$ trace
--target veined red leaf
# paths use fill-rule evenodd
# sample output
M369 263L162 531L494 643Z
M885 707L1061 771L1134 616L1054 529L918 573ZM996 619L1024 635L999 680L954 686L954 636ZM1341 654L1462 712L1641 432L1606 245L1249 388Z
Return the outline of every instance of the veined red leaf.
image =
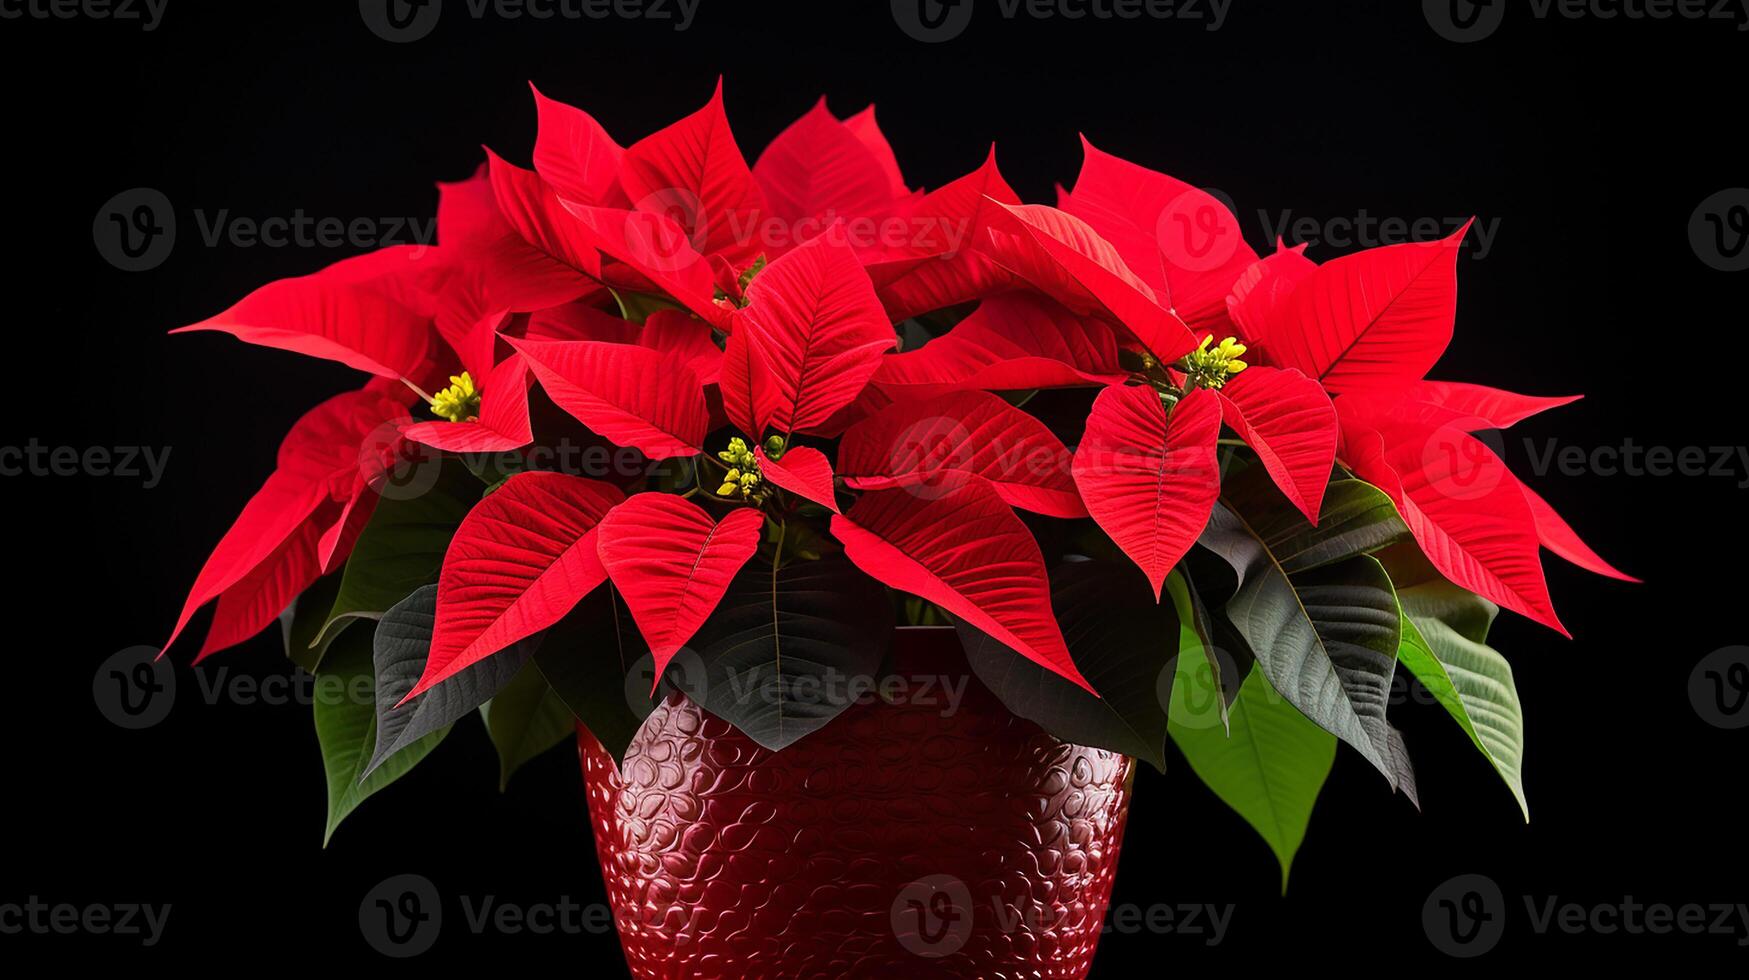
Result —
M669 661L698 630L718 604L734 576L758 549L765 518L759 510L749 507L735 508L718 523L700 506L673 494L643 493L631 497L608 514L598 532L598 555L649 645L654 661L654 680L658 682Z
M891 320L897 321L976 299L1014 283L1014 277L975 246L987 233L990 212L1002 204L1019 204L1019 198L999 174L993 147L981 168L924 196L905 216L909 239L863 256L867 271Z
M904 391L910 397L924 397L964 389L999 391L1120 383L1128 374L1120 367L1117 334L1112 327L1093 318L1071 314L1053 301L1021 291L992 296L944 335L915 350L883 357L872 383L890 392Z
M556 404L599 435L619 445L636 448L653 460L698 453L709 428L709 414L699 383L688 368L657 352L640 346L590 341L553 342L509 339L512 346L526 357L533 373Z
M1204 529L1221 487L1216 452L1222 412L1218 397L1206 389L1193 390L1168 414L1157 392L1146 386L1109 387L1097 397L1072 465L1075 480L1090 515L1147 576L1158 600L1166 577Z
M404 427L401 433L412 441L441 450L456 453L494 453L517 449L527 445L533 440L528 389L528 370L526 362L520 354L512 353L485 377L479 387L481 406L477 420L456 422L444 420L422 422Z
M600 241L593 229L570 211L553 188L537 173L514 166L488 151L490 177L499 211L514 230L529 244L554 261L591 280L601 279Z
M832 217L871 217L883 214L894 205L891 179L869 147L829 112L823 98L812 109L778 135L761 154L751 171L771 215L793 227L804 221L818 221Z
M677 222L698 253L728 253L740 266L762 251L756 238L763 217L760 191L732 134L723 108L721 80L707 106L629 147L621 159L621 182L635 210L663 215Z
M834 474L830 463L823 453L810 447L800 446L789 447L778 460L768 457L761 445L755 449L762 474L771 483L831 510L835 513L839 512L834 490Z
M1339 432L1336 410L1324 388L1299 372L1254 365L1230 379L1220 391L1223 418L1258 455L1267 472L1290 501L1316 526L1323 498L1335 461Z
M1170 363L1197 346L1197 341L1183 321L1167 307L1151 287L1126 266L1117 250L1080 219L1044 205L999 205L991 214L990 237L982 245L995 261L1074 312L1102 317L1126 329L1162 362Z
M1071 473L1071 454L1043 423L995 395L980 391L962 391L923 401L902 401L849 428L840 445L837 469L850 486L865 490L917 485L927 489L960 473L985 477L1008 505L1050 516L1072 518L1087 516Z
M581 204L619 206L625 195L619 186L620 159L624 151L595 119L582 110L546 97L531 85L537 109L537 135L533 155L534 170L562 197Z
M301 593L322 574L317 553L318 542L322 535L322 520L316 516L306 519L264 560L221 594L216 605L212 623L194 662L198 664L210 656L248 640L276 621L282 611ZM339 510L331 506L323 509L331 515Z
M636 210L624 210L567 204L568 209L596 235L600 249L633 271L638 278L710 322L720 325L728 321L728 311L714 302L715 279L709 262L698 252L682 227L663 214ZM632 291L648 291L640 285Z
M1435 405L1449 412L1453 419L1463 418L1485 422L1489 427L1504 429L1534 415L1578 401L1583 395L1543 397L1524 395L1476 384L1422 381L1408 387L1403 398Z
M846 556L867 574L888 586L930 601L1016 651L1022 656L1092 691L1069 655L1050 603L1048 581L1041 553L1030 532L988 482L977 476L949 478L924 493L913 487L865 492L848 514L833 517L830 531L844 545Z
M1315 272L1319 266L1304 256L1305 244L1289 248L1278 240L1276 251L1254 263L1240 274L1226 300L1228 313L1238 332L1251 345L1257 348L1257 356L1268 360L1269 332L1273 325L1284 321L1283 311L1289 298L1301 284Z
M721 385L725 406L732 420L755 440L771 428L783 433L808 432L828 422L834 414L854 400L878 368L882 354L896 345L896 335L866 275L847 246L837 242L835 232L829 231L777 259L755 278L748 291L748 305L739 311L724 359Z
M875 106L871 104L861 111L843 120L845 126L870 152L888 180L891 195L895 200L905 197L911 193L905 184L896 156L876 121Z
M690 368L703 385L716 384L721 372L724 353L715 343L711 326L678 310L660 310L650 315L638 335L638 343L673 357Z
M624 496L610 484L562 474L530 472L513 476L468 512L447 549L440 574L433 639L423 675L407 697L411 698L483 659L559 621L582 598L607 578L594 538L600 521Z
M1320 266L1294 290L1277 323L1272 323L1264 333L1271 364L1299 369L1334 394L1384 388L1421 379L1445 351L1452 337L1457 295L1456 263L1465 229L1444 240L1385 246L1347 255Z
M244 341L337 362L384 378L418 377L436 346L432 319L347 276L326 270L308 276L279 280L259 288L222 313L201 322L171 331L176 334L198 331L221 331Z
M1595 573L1623 581L1637 583L1641 580L1618 570L1589 547L1545 499L1521 483L1521 489L1533 515L1540 543L1550 551L1577 566Z
M1061 210L1086 222L1118 251L1130 269L1167 302L1197 335L1228 329L1227 299L1240 275L1258 259L1244 239L1237 218L1227 206L1197 187L1098 150L1083 137L1084 162L1072 192L1064 197Z

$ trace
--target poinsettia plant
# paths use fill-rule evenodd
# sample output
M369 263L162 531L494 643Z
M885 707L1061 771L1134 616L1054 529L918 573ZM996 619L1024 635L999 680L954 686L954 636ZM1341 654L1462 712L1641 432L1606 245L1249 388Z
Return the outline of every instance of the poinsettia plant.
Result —
M1021 203L990 158L968 175L927 193L908 186L870 110L840 120L821 103L787 129L748 167L725 118L720 89L703 109L624 148L585 112L540 96L532 171L492 154L472 178L440 186L436 247L392 247L264 287L193 329L339 362L371 377L309 411L283 440L276 468L204 565L165 648L205 603L217 602L201 659L283 621L290 656L306 669L373 681L375 704L318 704L316 722L329 770L329 826L419 761L464 716L481 709L508 773L582 724L617 757L654 700L680 689L772 751L809 736L852 703L828 680L879 676L895 624L950 624L961 632L971 669L1014 712L1064 739L1164 763L1169 743L1272 843L1286 871L1339 741L1414 798L1415 773L1386 711L1398 670L1410 672L1449 712L1523 803L1521 711L1507 664L1485 641L1498 607L1558 629L1539 551L1623 579L1474 436L1570 401L1426 379L1452 338L1462 237L1369 249L1319 265L1285 242L1261 257L1244 243L1233 214L1201 189L1086 146L1082 173L1055 206Z

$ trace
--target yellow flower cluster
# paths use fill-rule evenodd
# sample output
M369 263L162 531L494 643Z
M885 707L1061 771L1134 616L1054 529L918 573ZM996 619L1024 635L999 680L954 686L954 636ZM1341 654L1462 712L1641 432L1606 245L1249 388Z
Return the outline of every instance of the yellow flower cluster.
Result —
M431 410L436 415L454 422L471 421L477 420L480 407L480 395L469 373L464 371L460 376L450 376L451 386L440 391L432 399Z
M727 449L718 453L718 458L730 467L722 484L716 491L717 495L725 497L736 495L746 498L753 496L763 483L763 479L756 455L744 439L732 436ZM777 458L780 454L784 444L782 439L774 436L766 441L764 448L768 458Z
M1227 337L1212 348L1213 335L1204 338L1198 348L1185 356L1181 363L1190 387L1219 389L1233 376L1248 368L1247 362L1239 359L1247 350L1246 345L1237 342L1235 337Z

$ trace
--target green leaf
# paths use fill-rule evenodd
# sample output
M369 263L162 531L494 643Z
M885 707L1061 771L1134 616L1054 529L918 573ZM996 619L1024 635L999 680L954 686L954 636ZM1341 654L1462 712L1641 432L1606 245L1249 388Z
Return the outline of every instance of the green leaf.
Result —
M559 744L576 732L576 717L533 663L529 663L481 709L490 736L498 752L500 763L500 792L506 788L511 777L524 763Z
M372 641L373 630L348 629L332 644L317 674L314 721L328 783L328 802L324 847L342 821L366 799L400 778L431 752L450 730L446 727L425 736L390 757L369 775L365 775L376 742L376 725Z
M322 632L324 638L341 624L353 618L380 619L385 612L420 587L436 581L446 551L458 525L480 497L478 483L455 459L441 459L439 476L431 487L406 498L395 493L380 499L354 547L343 572L337 593Z
M618 305L623 319L642 325L655 312L666 309L680 309L677 304L665 298L653 295L616 290L610 290Z
M1399 659L1459 724L1513 792L1528 823L1529 813L1522 778L1524 735L1522 710L1511 668L1503 656L1484 643L1498 608L1489 601L1444 581L1432 581L1398 591L1403 617Z
M610 582L590 593L560 622L548 630L532 660L555 694L619 764L644 719L654 710L655 702L651 699L653 660L634 619Z
M1174 684L1168 731L1198 777L1262 836L1278 858L1285 893L1292 863L1304 838L1316 800L1333 765L1337 739L1309 721L1270 687L1260 670L1250 672L1228 712L1231 733L1223 732L1215 706L1221 703L1207 658L1190 655L1190 648L1199 642L1194 632L1186 628L1181 641L1186 653L1178 660L1178 676Z
M956 624L973 672L1014 714L1032 721L1065 742L1108 749L1143 759L1164 772L1167 731L1167 697L1179 648L1179 618L1174 605L1157 602L1139 568L1128 562L1075 561L1060 566L1051 573L1052 604L1059 613L1063 635L1074 663L1100 697L1015 653L1012 649L964 623Z
M316 642L339 590L341 575L331 574L318 579L301 593L280 615L282 634L287 656L293 663L307 672L314 673L338 631L329 633L320 643Z
M1329 483L1315 527L1277 490L1264 469L1255 466L1223 484L1222 502L1244 517L1259 538L1268 542L1276 561L1291 575L1380 550L1406 537L1407 529L1390 498L1377 488L1358 479L1336 479Z
M1202 542L1228 559L1238 571L1240 585L1222 612L1253 652L1269 683L1310 720L1352 745L1398 789L1401 764L1390 743L1391 733L1385 717L1400 637L1400 617L1391 580L1378 560L1363 554L1332 562L1336 553L1298 527L1271 516L1267 535L1223 502L1215 507ZM1295 556L1317 553L1319 562L1299 572Z

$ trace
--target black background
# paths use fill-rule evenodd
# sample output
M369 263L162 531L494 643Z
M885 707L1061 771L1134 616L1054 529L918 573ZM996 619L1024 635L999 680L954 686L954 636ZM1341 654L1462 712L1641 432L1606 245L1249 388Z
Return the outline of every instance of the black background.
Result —
M176 710L143 733L113 727L91 702L94 666L118 649L161 642L202 559L270 468L279 436L306 407L357 382L347 370L209 335L166 338L268 279L310 271L357 249L208 247L194 216L429 217L438 181L469 174L485 144L525 164L535 125L526 83L590 111L624 144L701 105L723 73L729 114L748 157L823 93L841 115L875 101L910 184L934 187L978 165L990 141L1021 196L1042 202L1079 167L1078 130L1107 150L1228 194L1256 248L1268 243L1257 211L1327 219L1358 215L1498 221L1488 256L1462 258L1458 338L1434 375L1587 400L1507 433L1505 455L1607 556L1650 581L1638 587L1587 576L1551 558L1548 575L1573 641L1506 614L1493 637L1516 667L1527 716L1529 826L1493 773L1437 708L1411 704L1396 710L1421 774L1421 815L1349 752L1340 756L1283 899L1270 851L1185 770L1140 778L1115 902L1232 904L1231 932L1213 949L1200 936L1109 935L1096 976L1196 963L1397 970L1442 960L1422 929L1430 890L1458 873L1487 874L1506 894L1507 950L1589 959L1741 952L1731 936L1532 935L1522 896L1600 903L1749 901L1737 806L1746 733L1707 725L1688 700L1688 676L1701 656L1745 640L1741 625L1742 471L1711 477L1532 474L1524 439L1578 446L1736 446L1744 441L1737 361L1745 276L1709 268L1689 242L1689 218L1708 195L1745 184L1737 99L1749 37L1727 22L1535 18L1516 5L1494 37L1462 45L1440 37L1416 3L1235 3L1219 31L1200 21L1005 20L987 0L959 39L924 45L901 33L886 3L701 3L696 22L476 20L455 0L429 38L391 45L366 30L355 3L170 3L158 29L87 19L0 20L4 104L6 364L0 444L172 447L164 482L92 477L5 477L8 662L0 901L172 903L168 932L155 950L120 937L0 935L0 962L27 955L124 958L236 970L265 965L376 967L356 925L359 898L390 873L427 874L444 892L530 903L601 896L573 754L555 750L497 793L493 751L477 725L458 730L419 771L366 804L322 849L323 778L307 707L204 703L183 648ZM94 248L92 218L115 193L155 187L173 202L181 228L169 260L145 273L116 270ZM428 959L527 970L546 957L590 977L622 970L613 936L480 936L452 926ZM202 666L264 676L288 671L271 633Z

